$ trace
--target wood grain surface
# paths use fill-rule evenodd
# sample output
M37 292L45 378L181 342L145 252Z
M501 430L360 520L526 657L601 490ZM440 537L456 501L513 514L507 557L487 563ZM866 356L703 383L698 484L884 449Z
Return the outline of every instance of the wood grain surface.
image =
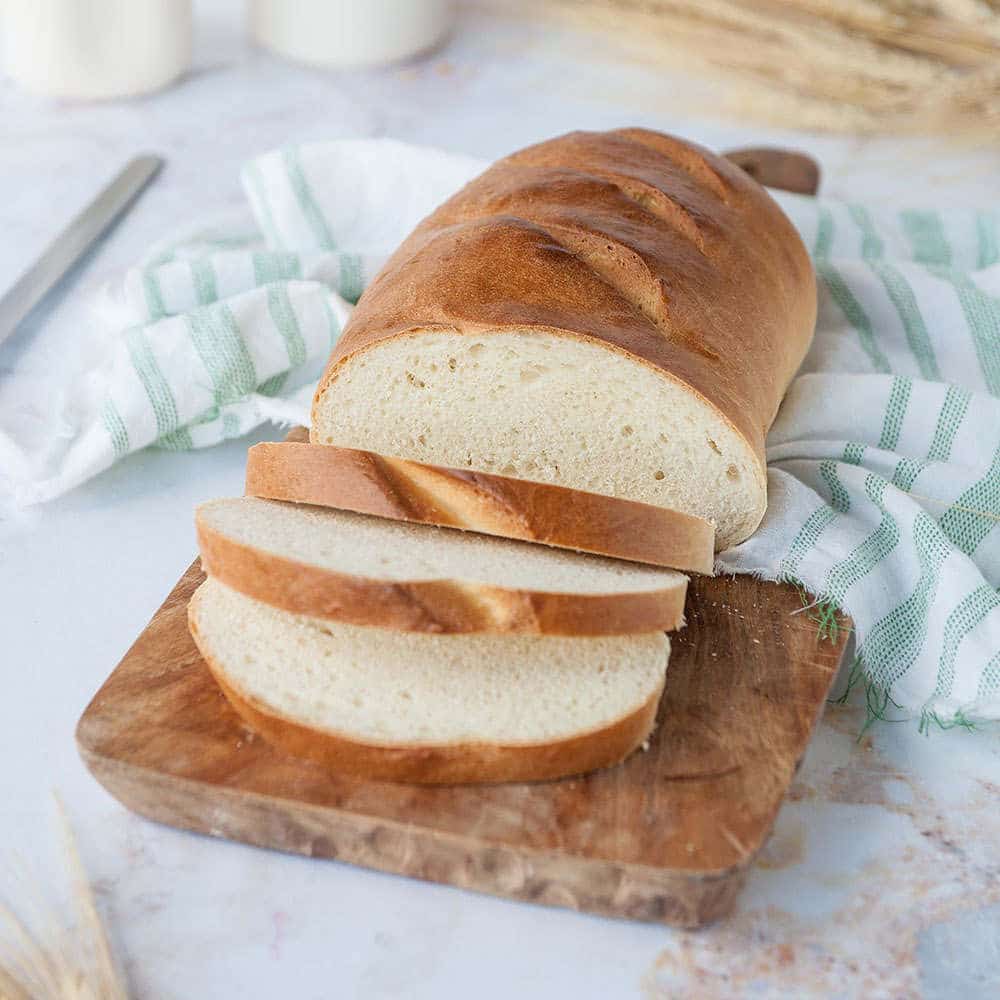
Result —
M87 708L76 732L81 755L96 778L128 808L159 822L265 847L323 857L509 897L611 915L695 927L717 918L731 909L752 860L763 844L827 697L850 628L841 628L837 641L821 638L793 588L751 579L694 577L689 590L688 626L676 636L657 728L648 750L609 770L559 782L502 786L422 787L342 779L272 748L245 728L212 680L186 629L186 603L203 576L195 562Z

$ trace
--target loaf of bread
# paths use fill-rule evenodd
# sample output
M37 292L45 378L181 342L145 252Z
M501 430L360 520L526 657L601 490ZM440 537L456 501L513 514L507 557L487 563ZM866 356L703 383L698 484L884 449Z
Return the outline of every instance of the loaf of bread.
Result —
M545 483L665 507L708 520L716 527L716 548L730 547L755 531L766 506L764 439L788 384L808 348L815 320L815 283L808 255L792 225L765 191L737 167L699 147L650 130L628 129L606 133L575 133L528 148L497 163L419 224L364 293L316 391L310 437L316 443L368 450L394 457Z
M653 725L669 656L669 644L663 633L593 638L485 635L429 635L342 624L275 610L210 579L197 591L189 606L189 628L206 662L234 709L264 738L294 754L315 760L336 773L372 779L428 783L525 781L557 778L615 764L645 742Z
M608 635L678 629L682 624L687 578L674 571L453 530L372 517L331 509L245 497L207 502L197 509L196 526L203 567L208 575L253 598L283 610L354 624L413 632L452 633L482 632L563 635Z
M706 521L659 507L555 486L467 470L453 469L386 457L365 451L289 441L257 444L248 451L245 492L250 496L337 508L387 518L461 529L686 570L711 574L714 556L714 528Z

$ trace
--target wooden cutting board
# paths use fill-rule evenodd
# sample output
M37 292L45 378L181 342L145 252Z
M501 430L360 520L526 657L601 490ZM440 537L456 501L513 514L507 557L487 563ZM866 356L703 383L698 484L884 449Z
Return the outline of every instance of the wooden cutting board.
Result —
M191 566L85 711L76 733L81 755L95 777L128 808L162 823L266 847L347 862L499 895L611 915L695 927L727 913L768 834L827 697L850 630L843 620L835 641L821 637L794 588L750 578L692 578L687 608L688 626L676 635L657 727L648 749L610 770L558 782L501 786L419 787L339 778L272 748L248 731L217 688L186 630L186 602L203 577L197 562Z

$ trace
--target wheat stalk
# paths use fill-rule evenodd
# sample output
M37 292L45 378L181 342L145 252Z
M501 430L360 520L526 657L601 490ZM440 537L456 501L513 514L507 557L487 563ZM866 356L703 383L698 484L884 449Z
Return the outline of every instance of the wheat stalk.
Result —
M772 123L838 131L938 134L995 142L1000 124L1000 5L994 0L930 0L920 3L897 0L533 0L532 8L583 27L673 69L718 78L724 85L725 110L742 116L749 114Z
M116 962L91 889L68 818L61 803L57 800L64 861L72 890L73 906L72 921L68 922L50 911L36 884L24 890L19 905L22 914L0 901L0 1000L129 1000L123 976ZM21 864L22 873L28 866Z

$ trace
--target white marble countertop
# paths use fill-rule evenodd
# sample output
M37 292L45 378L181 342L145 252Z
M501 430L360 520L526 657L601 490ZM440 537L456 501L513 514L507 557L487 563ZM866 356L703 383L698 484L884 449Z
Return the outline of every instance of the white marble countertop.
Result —
M27 881L58 882L50 791L58 790L68 808L137 996L161 1000L242 997L738 997L805 996L945 998L1000 995L1000 744L994 734L917 734L915 724L880 725L858 742L862 707L829 707L768 846L731 920L694 934L510 902L326 862L290 857L155 826L126 812L88 776L76 754L72 732L82 709L193 556L192 507L200 500L241 491L246 440L191 454L142 452L65 498L0 528L0 591L5 689L0 702L0 874L0 893L16 902ZM241 36L238 3L200 3L196 70L174 89L138 102L83 106L45 102L0 83L0 288L4 288L128 155L148 148L168 157L167 170L62 292L0 350L0 391L73 348L73 317L90 287L121 270L176 222L239 203L238 165L271 145L314 138L385 134L490 157L569 128L640 123L678 131L717 147L778 142L810 150L823 164L825 191L860 198L985 200L995 185L996 163L985 156L948 155L928 145L799 135L684 116L685 83L655 69L618 63L598 41L477 11L464 13L457 36L440 52L418 65L376 73L328 75L291 65L249 48Z

